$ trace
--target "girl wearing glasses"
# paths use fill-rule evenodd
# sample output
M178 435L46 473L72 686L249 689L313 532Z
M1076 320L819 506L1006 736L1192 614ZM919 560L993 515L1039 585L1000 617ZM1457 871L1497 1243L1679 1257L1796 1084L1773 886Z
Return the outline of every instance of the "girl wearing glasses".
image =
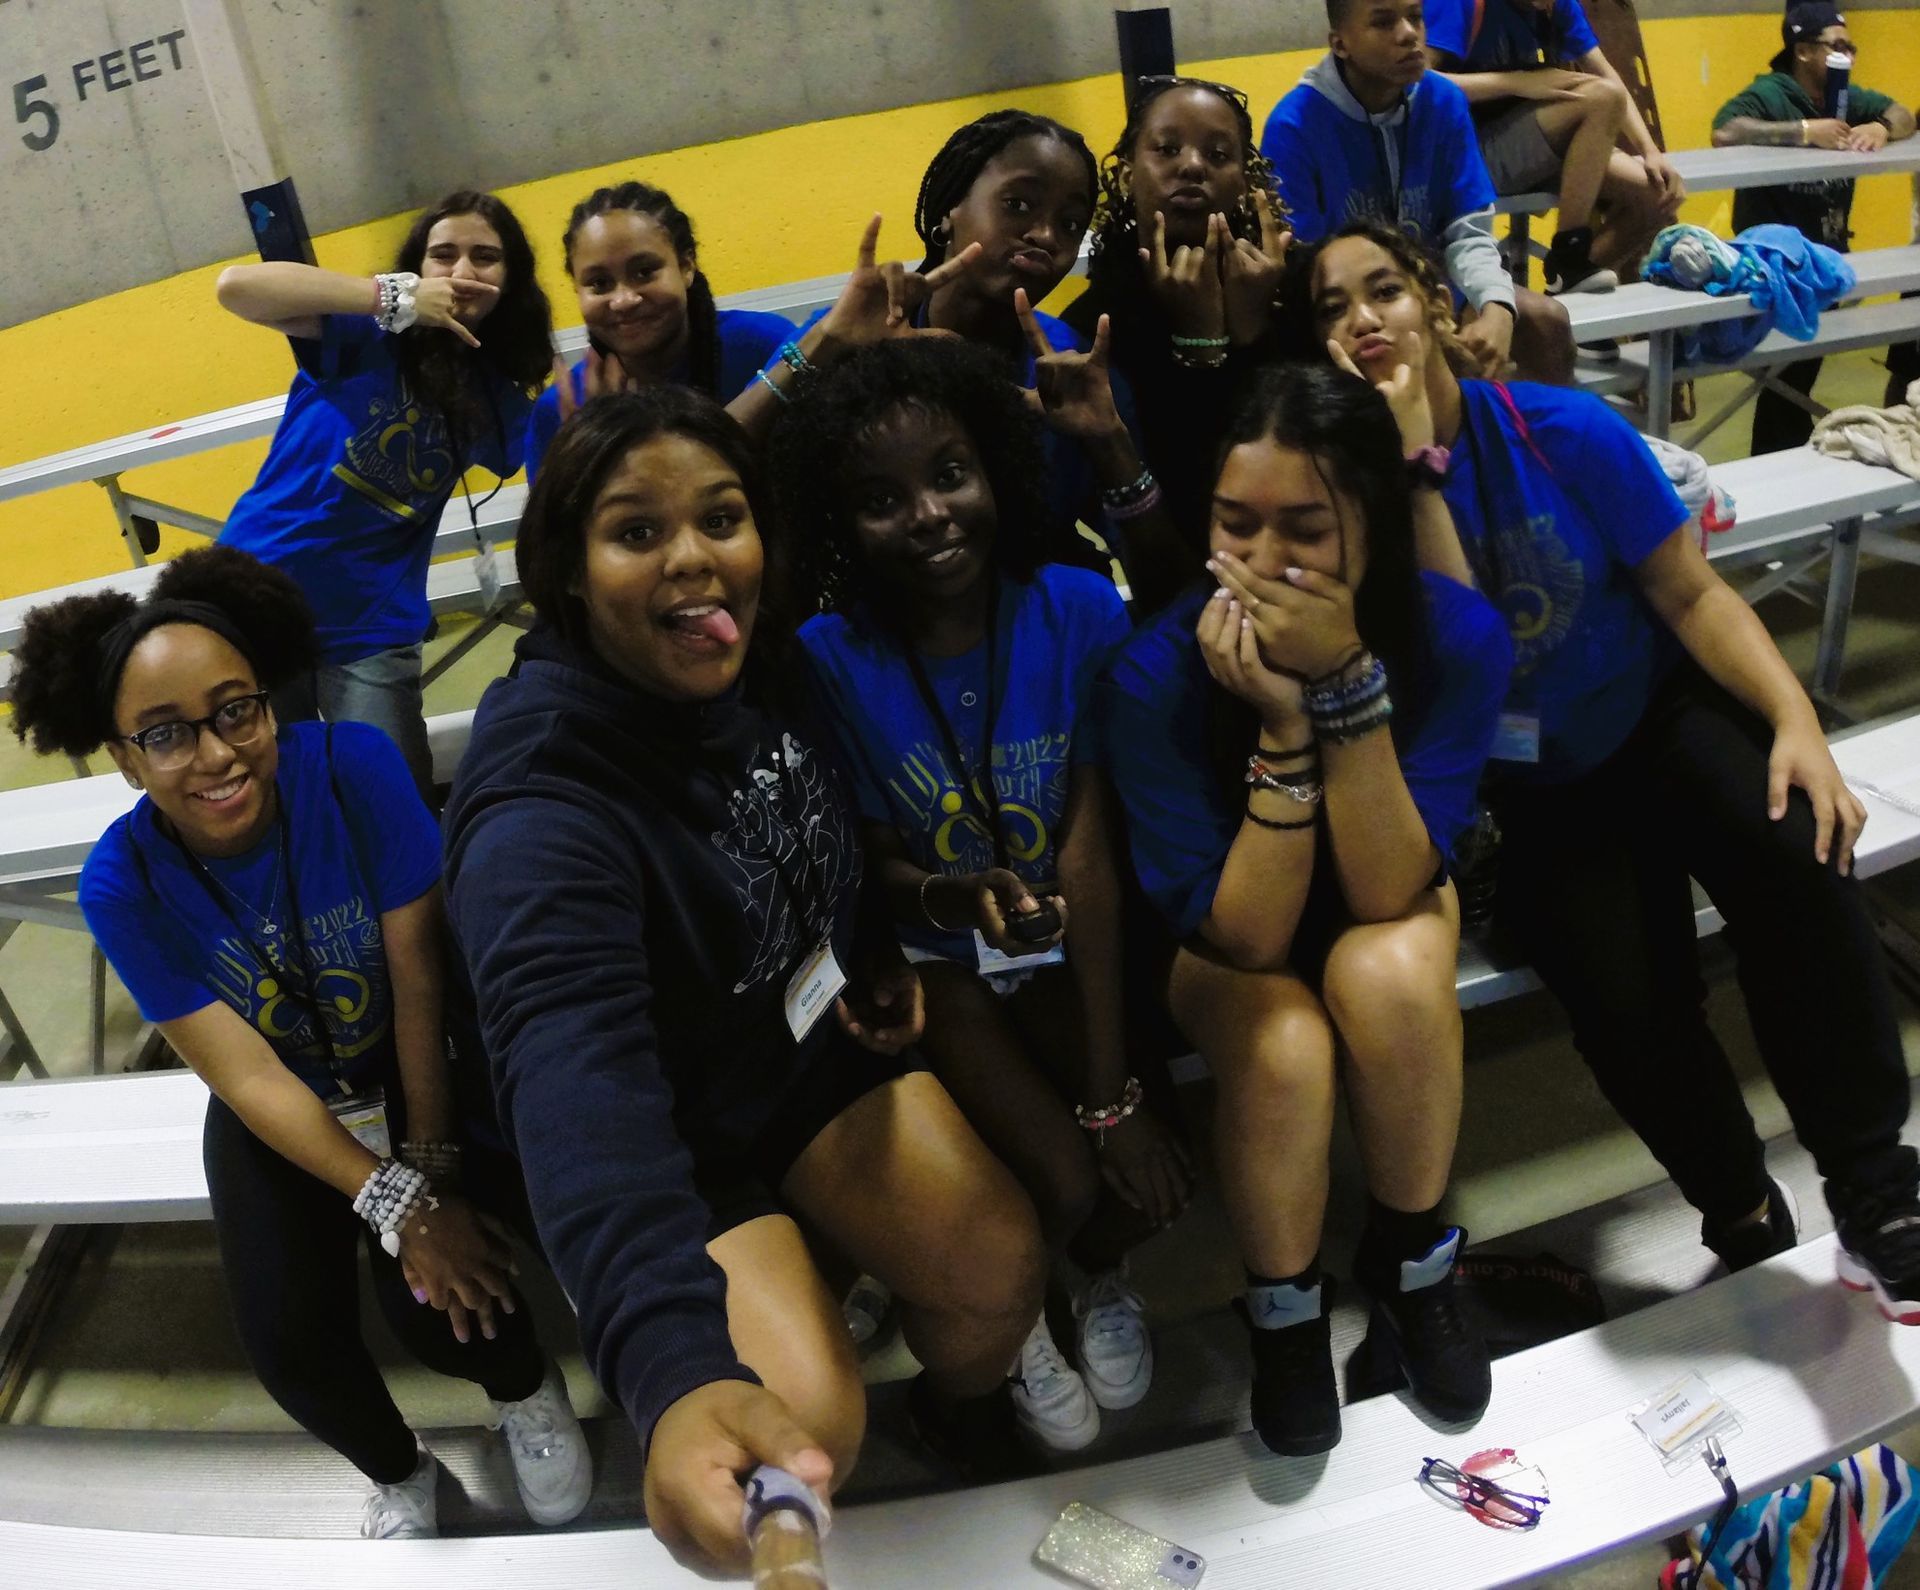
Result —
M1260 372L1228 423L1214 490L1209 579L1132 636L1102 685L1101 735L1140 883L1168 929L1163 988L1173 1016L1216 1078L1215 1149L1225 1201L1246 1268L1245 1312L1252 1331L1252 1424L1272 1451L1298 1455L1328 1450L1341 1433L1320 1254L1336 1093L1344 1088L1371 1196L1354 1267L1418 1401L1446 1421L1477 1419L1491 1393L1487 1351L1456 1305L1451 1270L1466 1236L1440 1219L1461 1107L1462 1024L1454 983L1460 916L1448 858L1469 825L1512 655L1495 611L1472 589L1416 568L1416 546L1451 537L1446 507L1429 475L1411 488L1402 446L1418 460L1433 432L1417 373L1399 372L1390 404L1353 374L1284 364Z
M1423 370L1439 444L1450 450L1443 491L1478 583L1508 620L1516 658L1489 790L1502 833L1495 920L1569 1012L1575 1044L1604 1092L1701 1215L1702 1241L1733 1271L1793 1247L1799 1234L1792 1196L1772 1178L1739 1082L1705 1017L1691 880L1697 880L1724 915L1759 1053L1820 1173L1838 1226L1842 1282L1874 1293L1888 1317L1920 1324L1920 1160L1902 1140L1910 1093L1893 993L1869 911L1848 871L1866 811L1841 778L1811 702L1752 609L1711 570L1686 510L1638 435L1596 397L1562 388L1458 379L1451 302L1426 259L1395 230L1361 223L1331 237L1306 263L1315 331L1374 380L1402 364Z
M505 1227L462 1193L461 1170L478 1193L489 1167L463 1159L442 1035L439 836L390 740L360 723L276 725L267 692L313 663L312 617L288 577L228 548L206 548L172 561L143 605L117 593L76 597L31 612L16 656L15 732L40 752L84 756L104 745L140 800L97 841L78 892L90 930L143 1013L211 1088L203 1150L216 1231L241 1343L267 1391L293 1418L372 1480L361 1532L378 1539L435 1534L437 1465L397 1411L359 1332L355 1246L366 1247L376 1296L397 1337L422 1364L486 1388L530 1517L554 1525L578 1515L591 1491L591 1462L558 1373L548 1367L510 1279L515 1266Z
M1113 359L1135 395L1145 454L1162 484L1168 509L1189 553L1184 571L1206 542L1215 453L1235 391L1248 371L1278 356L1273 313L1290 237L1273 173L1257 148L1244 93L1227 85L1183 77L1150 77L1138 81L1124 130L1102 163L1087 291L1065 310L1064 320L1079 336L1090 337L1102 316L1111 317Z
M551 367L551 319L527 239L512 211L494 195L467 191L450 195L415 219L388 273L353 276L289 261L229 266L216 282L223 308L287 337L298 367L281 422L256 481L235 504L219 539L293 575L314 613L317 665L284 684L281 715L371 722L393 737L423 793L431 789L430 757L422 712L422 644L428 628L427 570L441 513L472 463L504 479L518 468L532 403Z

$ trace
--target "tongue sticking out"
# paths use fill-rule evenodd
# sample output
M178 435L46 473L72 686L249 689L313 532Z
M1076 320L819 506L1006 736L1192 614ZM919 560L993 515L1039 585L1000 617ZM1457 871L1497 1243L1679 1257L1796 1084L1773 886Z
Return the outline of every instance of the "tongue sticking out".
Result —
M695 632L726 645L733 645L739 638L739 630L731 614L725 608L716 608L709 612L696 616L689 621Z

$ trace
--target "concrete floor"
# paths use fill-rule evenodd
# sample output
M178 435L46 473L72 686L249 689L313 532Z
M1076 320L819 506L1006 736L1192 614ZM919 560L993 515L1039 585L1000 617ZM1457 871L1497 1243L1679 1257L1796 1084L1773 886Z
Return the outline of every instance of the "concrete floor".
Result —
M9 1421L16 1426L121 1430L275 1432L293 1429L247 1373L229 1322L209 1227L189 1225L102 1229L92 1242L72 1287L44 1335ZM1558 1010L1540 994L1469 1015L1466 1115L1457 1161L1453 1211L1479 1242L1535 1225L1658 1181L1652 1161L1616 1120L1572 1051ZM1915 625L1920 622L1920 569L1869 564L1862 571L1842 699L1854 715L1869 718L1920 707ZM1181 1228L1140 1250L1135 1273L1162 1334L1212 1336L1240 1279L1216 1196L1205 1186ZM87 943L78 936L28 925L0 951L0 979L49 1066L60 1075L84 1072ZM368 1330L402 1407L422 1427L472 1424L484 1413L477 1390L433 1376L402 1359L377 1319ZM1710 1001L1715 1024L1737 1059L1764 1134L1784 1131L1784 1113L1759 1071L1736 990L1717 954ZM468 707L506 664L515 631L490 637L428 692L429 713ZM558 1351L582 1414L610 1413L580 1361L563 1299L537 1284L532 1290L547 1341ZM1786 597L1775 597L1761 611L1802 678L1810 665L1819 615ZM1586 1590L1648 1586L1663 1557L1653 1550L1619 1553L1562 1582ZM1859 355L1831 361L1818 393L1826 402L1877 401L1883 372ZM1360 1198L1351 1152L1342 1152L1326 1250L1335 1269L1344 1268ZM0 789L67 777L64 764L38 763L0 735ZM135 1038L138 1020L116 981L109 992L109 1053L122 1054ZM1920 921L1920 880L1907 875L1875 886L1909 920ZM1713 440L1710 457L1741 456L1748 422L1744 414ZM1178 1404L1161 1412L1169 1439L1200 1434ZM1920 1012L1906 1011L1909 1069L1920 1075ZM871 1379L893 1380L907 1367L897 1352L871 1362ZM21 1233L0 1232L0 1285L18 1252ZM1724 382L1703 384L1699 408L1711 410ZM463 626L450 624L428 657L453 642ZM1205 1088L1187 1091L1190 1110L1205 1110ZM1888 1583L1920 1588L1919 1571ZM875 1416L884 1422L891 1397L880 1395ZM1914 1457L1920 1438L1899 1443Z

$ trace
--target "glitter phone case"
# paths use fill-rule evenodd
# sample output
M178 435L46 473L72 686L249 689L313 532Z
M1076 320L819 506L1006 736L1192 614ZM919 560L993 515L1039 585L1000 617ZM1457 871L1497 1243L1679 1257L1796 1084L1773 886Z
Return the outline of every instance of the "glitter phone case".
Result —
M1189 1590L1200 1583L1207 1565L1200 1556L1082 1502L1067 1504L1035 1552L1035 1560L1094 1590Z

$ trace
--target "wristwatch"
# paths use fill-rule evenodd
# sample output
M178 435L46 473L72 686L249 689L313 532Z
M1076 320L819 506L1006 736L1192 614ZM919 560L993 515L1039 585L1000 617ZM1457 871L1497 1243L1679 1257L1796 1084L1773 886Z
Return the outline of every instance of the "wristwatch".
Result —
M1410 486L1426 486L1437 490L1444 486L1450 465L1450 452L1445 448L1435 445L1427 445L1407 456L1405 460Z

